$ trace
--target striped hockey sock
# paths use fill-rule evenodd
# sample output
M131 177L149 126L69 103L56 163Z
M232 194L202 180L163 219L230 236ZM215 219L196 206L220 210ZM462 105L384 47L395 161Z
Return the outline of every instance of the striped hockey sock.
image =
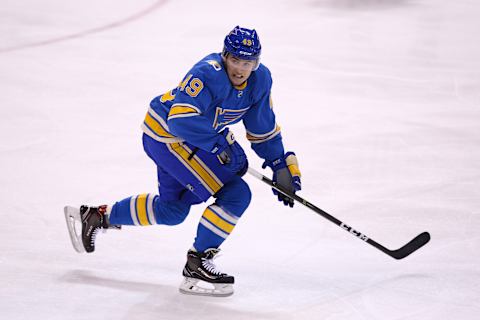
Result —
M130 225L145 226L157 224L154 209L154 203L158 197L157 195L149 194L141 194L139 195L130 197L116 203L112 208L109 218L110 223L121 225Z
M212 204L206 208L200 220L197 231L197 235L194 243L194 247L197 251L202 252L209 248L218 248L233 230L238 221L238 217L228 212L216 204Z

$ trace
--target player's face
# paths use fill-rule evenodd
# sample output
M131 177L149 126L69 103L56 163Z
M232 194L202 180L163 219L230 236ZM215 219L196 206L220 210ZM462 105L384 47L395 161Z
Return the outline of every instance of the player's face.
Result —
M227 57L225 60L227 73L230 80L233 85L236 86L242 85L248 78L254 69L256 64L256 60L247 60L239 59L231 55L227 55Z

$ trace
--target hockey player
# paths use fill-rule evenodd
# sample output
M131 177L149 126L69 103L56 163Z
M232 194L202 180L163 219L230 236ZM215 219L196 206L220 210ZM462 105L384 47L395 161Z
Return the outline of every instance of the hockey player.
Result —
M220 246L232 231L250 203L251 193L247 184L242 178L248 168L248 162L244 151L227 126L242 121L246 129L247 136L255 153L265 160L264 165L273 169L273 180L292 193L301 189L300 174L294 152L285 153L279 127L276 123L270 95L272 83L270 71L260 62L261 46L256 31L237 26L225 37L223 51L206 56L193 66L176 88L153 99L142 125L144 150L157 166L159 195L145 194L129 197L110 206L65 208L65 214L73 245L78 252L93 252L95 248L95 236L100 229L117 228L122 225L177 225L185 219L192 205L204 203L213 197L214 201L207 206L199 222L193 246L187 253L187 261L183 271L184 280L180 287L181 293L221 296L227 296L233 293L234 277L219 271L213 262ZM293 199L274 192L285 205L293 207ZM213 288L202 287L198 281L210 282ZM75 228L75 220L82 222L81 232Z

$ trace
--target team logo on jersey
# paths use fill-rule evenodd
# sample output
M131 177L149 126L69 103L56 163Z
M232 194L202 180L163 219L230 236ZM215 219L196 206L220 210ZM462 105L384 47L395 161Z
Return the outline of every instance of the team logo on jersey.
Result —
M208 63L217 71L223 70L222 69L222 68L219 62L215 60L207 60L207 64Z
M227 125L231 123L237 122L248 110L250 108L238 109L226 109L219 107L216 108L216 113L214 122L213 127L214 125L214 129L216 129L221 126Z

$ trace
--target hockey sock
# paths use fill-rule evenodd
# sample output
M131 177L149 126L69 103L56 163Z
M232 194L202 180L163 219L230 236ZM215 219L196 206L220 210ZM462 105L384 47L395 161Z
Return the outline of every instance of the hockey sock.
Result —
M209 248L218 248L233 230L239 218L236 216L228 212L216 204L212 204L206 208L200 220L197 230L197 235L194 243L194 247L197 251L202 252Z
M112 208L109 217L109 223L116 225L132 225L145 226L157 224L174 225L181 223L185 218L187 216L190 209L190 205L177 201L161 201L157 195L149 194L140 194L142 195L132 196L115 203Z
M143 194L135 196L127 198L115 203L112 208L109 220L111 224L126 225L140 225L144 226L156 224L156 221L153 209L153 202L157 196L149 194Z

